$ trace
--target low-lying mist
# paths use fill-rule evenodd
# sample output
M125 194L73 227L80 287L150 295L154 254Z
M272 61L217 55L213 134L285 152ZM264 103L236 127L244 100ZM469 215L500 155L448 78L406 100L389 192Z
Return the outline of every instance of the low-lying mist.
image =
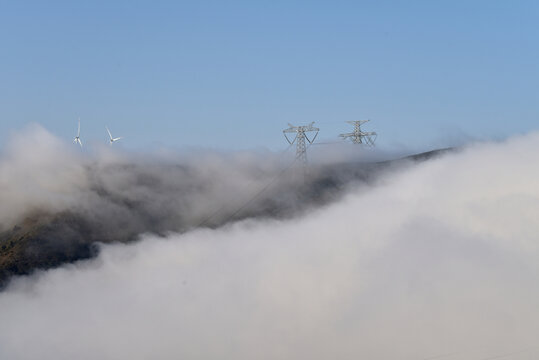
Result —
M81 151L77 145L63 142L38 125L34 125L15 136L2 152L0 158L0 285L12 275L27 274L37 268L51 268L63 263L95 256L97 252L96 243L129 242L146 233L164 235L169 232L183 232L198 227L216 227L231 221L251 217L283 218L296 215L311 207L337 200L351 184L363 181L371 181L383 166L372 163L357 166L357 161L343 152L333 151L316 155L320 163L311 167L307 178L294 161L294 149L278 154L266 151L225 153L202 151L186 153L163 152L159 154L147 154L119 151L107 146ZM340 160L355 160L355 165L338 164Z
M251 218L216 228L195 229L183 234L170 233L165 237L146 235L136 243L102 245L99 257L14 280L0 296L0 358L13 359L357 359L530 359L539 355L536 347L539 330L539 166L539 134L533 134L498 143L480 144L409 167L386 172L382 180L352 189L337 201L322 207L311 207L292 219ZM34 180L62 192L79 191L85 168L60 166L56 174ZM210 185L191 183L194 194L201 188L221 195L220 186L243 185L234 172ZM65 208L81 206L67 196L51 199L39 192L35 194L44 205ZM112 185L133 189L121 170L99 182L105 190ZM166 217L175 200L165 198L155 213ZM17 199L12 213L2 204L3 222L17 214ZM107 217L122 209L116 202L103 210ZM98 202L86 193L84 203ZM110 160L111 169L118 170L117 161ZM192 201L196 209L209 205ZM37 172L45 164L36 159ZM7 186L3 168L1 186ZM193 210L194 218L202 211Z
M220 207L241 204L249 188L256 189L279 171L284 161L274 154L250 152L236 153L201 152L182 156L172 153L161 155L138 154L118 151L111 147L104 146L93 150L81 152L78 147L63 142L38 125L34 125L17 135L3 152L0 161L0 189L3 200L0 205L0 225L5 229L16 224L31 213L55 213L63 211L71 211L87 215L109 230L116 228L123 232L125 237L145 231L177 230L190 226L206 218ZM290 180L281 187L290 186ZM291 203L291 199L280 199ZM216 218L224 214L218 213Z

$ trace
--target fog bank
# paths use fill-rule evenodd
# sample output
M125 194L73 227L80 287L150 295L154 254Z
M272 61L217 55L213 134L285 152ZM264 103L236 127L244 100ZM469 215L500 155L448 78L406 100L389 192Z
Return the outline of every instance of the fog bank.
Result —
M352 154L337 149L315 156L318 162L309 168L309 175L304 178L301 166L294 162L294 148L279 154L264 151L250 151L226 153L213 151L181 152L163 152L159 154L145 154L121 151L114 147L104 146L88 150L62 141L38 125L33 125L14 136L0 154L0 288L10 276L30 273L37 268L51 268L63 263L91 257L97 253L96 243L132 242L142 234L164 235L170 232L182 232L199 227L217 227L232 221L252 217L286 218L296 216L310 208L338 200L350 186L358 182L372 181L382 169L390 165L359 164Z
M0 358L13 359L217 359L423 359L437 357L451 359L486 359L509 354L508 359L529 359L539 354L535 346L539 329L539 250L539 134L533 134L499 143L479 145L399 171L368 188L361 187L334 204L313 210L294 220L247 220L216 229L198 229L182 235L170 234L164 238L149 236L134 244L103 245L98 258L16 280L0 296Z

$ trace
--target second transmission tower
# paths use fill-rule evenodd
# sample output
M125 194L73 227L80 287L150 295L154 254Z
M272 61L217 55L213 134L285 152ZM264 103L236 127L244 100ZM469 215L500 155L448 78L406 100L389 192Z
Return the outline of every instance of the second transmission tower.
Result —
M357 121L345 121L348 123L354 125L354 131L351 133L340 134L339 136L344 138L346 141L349 137L354 144L365 144L373 147L377 136L377 132L365 132L361 130L361 125L369 121L370 120L359 120Z
M304 126L295 126L289 123L290 128L283 130L284 135L289 144L293 144L296 143L296 157L304 166L307 163L306 148L307 150L306 141L310 144L312 144L318 135L319 129L313 126L314 122L313 122L308 125ZM309 132L315 132L314 136L310 139L307 134ZM291 140L287 134L291 134L292 133L296 133L295 137Z

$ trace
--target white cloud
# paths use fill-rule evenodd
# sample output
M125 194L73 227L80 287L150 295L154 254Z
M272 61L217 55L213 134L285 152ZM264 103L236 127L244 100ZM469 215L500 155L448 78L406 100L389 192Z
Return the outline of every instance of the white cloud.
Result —
M538 133L496 144L482 144L397 172L371 188L358 190L337 203L289 221L249 220L216 230L198 230L182 235L171 234L166 238L147 237L133 245L106 245L97 259L57 269L17 281L0 295L0 358L13 359L343 359L420 359L452 353L451 359L470 359L526 349L535 344L539 326L539 286L539 221L539 137ZM531 350L518 356L530 356Z

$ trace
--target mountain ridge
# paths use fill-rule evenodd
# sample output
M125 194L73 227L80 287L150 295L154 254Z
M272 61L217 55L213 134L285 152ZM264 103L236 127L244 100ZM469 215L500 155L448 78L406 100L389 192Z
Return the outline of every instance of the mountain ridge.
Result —
M271 194L259 199L252 198L238 209L232 207L221 214L216 213L208 214L197 223L190 223L180 217L177 222L160 224L159 219L150 219L138 229L125 228L119 230L114 222L104 222L77 210L67 210L56 212L34 211L13 227L0 233L0 289L4 288L13 276L29 275L35 271L55 268L64 264L95 257L98 253L98 243L127 243L137 240L142 233L151 233L164 236L167 231L184 232L202 225L213 228L221 226L231 221L260 217L283 218L300 214L310 207L327 204L339 198L347 187L354 182L367 183L380 175L382 171L392 166L411 161L419 162L428 160L452 150L448 148L430 151L392 160L377 162L361 162L326 165L313 167L313 178L300 187L290 187L285 195ZM131 204L133 212L140 211L135 204ZM285 197L293 197L292 201Z

